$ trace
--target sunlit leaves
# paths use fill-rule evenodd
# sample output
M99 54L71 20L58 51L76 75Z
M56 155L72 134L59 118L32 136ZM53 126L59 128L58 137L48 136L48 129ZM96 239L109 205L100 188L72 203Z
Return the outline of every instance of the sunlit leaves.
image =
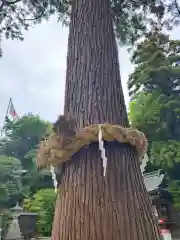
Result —
M54 189L43 189L39 191L33 196L31 198L25 199L24 203L24 207L26 211L28 211L38 213L38 220L37 224L38 230L39 233L44 235L45 236L50 236L51 232L52 225L54 216L54 212L56 197L56 193L55 195Z
M180 163L180 142L178 141L173 140L169 140L165 142L161 141L154 141L151 146L151 150L150 152L151 158L151 162L155 165L167 170L167 169L172 168L173 168L175 163Z
M169 183L169 187L168 188L171 193L173 197L174 206L178 209L180 209L180 200L179 202L180 198L180 180L174 180L176 181L172 181Z

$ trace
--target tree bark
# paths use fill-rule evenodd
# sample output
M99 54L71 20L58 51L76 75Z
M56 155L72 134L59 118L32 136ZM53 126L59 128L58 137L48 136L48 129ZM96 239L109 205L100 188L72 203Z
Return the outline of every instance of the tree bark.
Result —
M136 152L130 145L114 143L105 143L106 155L108 160L107 173L104 179L103 172L102 161L98 145L97 143L83 149L74 155L71 160L66 166L62 179L57 200L52 235L52 240L115 240L119 239L124 240L159 240L159 233L156 221L153 215L150 201L146 190L143 181ZM107 122L124 126L128 126L127 114L122 89L120 77L118 56L110 9L109 0L73 0L68 47L65 104L65 114L69 114L78 121L78 127L81 128L89 124L95 124Z

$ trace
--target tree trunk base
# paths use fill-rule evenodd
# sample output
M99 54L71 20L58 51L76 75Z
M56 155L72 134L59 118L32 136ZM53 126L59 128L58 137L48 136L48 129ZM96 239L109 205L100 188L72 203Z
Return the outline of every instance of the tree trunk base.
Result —
M52 236L52 240L154 240L159 239L159 232L153 215L150 201L142 179L142 175L140 171L139 163L134 150L131 146L114 142L105 144L106 154L108 160L106 177L103 176L103 167L98 144L92 144L89 148L85 148L73 156L72 161L67 164L60 187L58 196L56 206Z

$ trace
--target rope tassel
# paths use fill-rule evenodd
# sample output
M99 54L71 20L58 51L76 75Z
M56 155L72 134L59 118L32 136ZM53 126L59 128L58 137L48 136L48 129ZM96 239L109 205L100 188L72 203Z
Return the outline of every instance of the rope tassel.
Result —
M102 136L102 132L101 125L98 125L99 129L98 137L99 143L99 149L101 152L101 157L103 161L103 174L105 178L107 166L107 159L105 155L104 140L103 142Z

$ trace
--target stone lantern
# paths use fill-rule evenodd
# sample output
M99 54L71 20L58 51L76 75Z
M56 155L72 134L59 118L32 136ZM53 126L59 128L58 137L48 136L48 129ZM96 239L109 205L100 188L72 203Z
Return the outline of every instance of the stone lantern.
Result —
M5 238L5 239L10 240L22 239L22 235L19 224L19 219L20 215L23 210L19 205L19 203L17 203L17 205L13 208L11 209L12 215L12 220L9 226L6 237Z
M37 235L36 232L36 221L37 215L36 213L32 213L24 212L22 207L17 202L16 206L11 209L12 216L12 220L9 226L5 239L10 240L15 240L22 239L26 238L29 239ZM14 173L13 173L17 180L18 181L19 189L21 189L22 185L22 175L26 174L27 172L26 170L22 169L20 170L15 170Z
M31 239L32 237L36 237L37 233L36 229L36 225L37 215L39 214L28 212L24 212L22 207L17 203L17 204L15 207L11 209L12 215L12 220L8 229L7 234L5 238L5 240L10 240L27 239Z

